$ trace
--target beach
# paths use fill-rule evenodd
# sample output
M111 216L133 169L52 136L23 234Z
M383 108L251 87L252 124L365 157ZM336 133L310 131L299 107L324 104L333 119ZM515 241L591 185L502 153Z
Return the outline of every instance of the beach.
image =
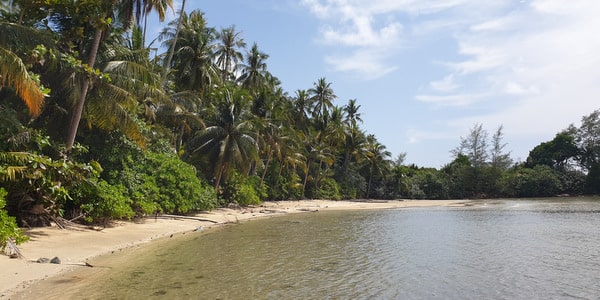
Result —
M14 295L23 293L33 285L41 283L46 280L74 269L90 268L89 260L96 257L142 246L152 241L163 240L192 232L226 224L242 222L254 219L291 213L314 212L330 210L393 209L398 208L444 206L464 206L466 201L462 200L420 200L358 201L302 200L294 201L264 202L261 206L241 208L222 208L207 212L199 213L189 217L166 216L146 218L134 221L114 221L109 228L95 227L88 229L66 230L55 227L35 228L26 230L26 234L30 237L30 241L18 246L24 258L12 259L4 255L0 257L0 278L0 299L10 299ZM38 263L37 259L44 258L52 259L56 257L60 258L60 264L46 263Z

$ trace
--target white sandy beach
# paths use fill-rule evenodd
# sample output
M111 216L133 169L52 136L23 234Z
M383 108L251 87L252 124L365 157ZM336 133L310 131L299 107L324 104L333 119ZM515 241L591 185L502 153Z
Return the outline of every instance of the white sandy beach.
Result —
M136 247L161 238L166 238L203 228L208 228L228 223L240 222L256 218L292 213L333 210L386 209L413 207L444 206L462 206L467 201L461 200L415 200L393 201L355 201L302 200L296 201L264 202L261 206L238 209L220 209L195 215L194 217L212 221L201 221L197 219L167 218L150 218L134 222L115 222L112 227L99 230L64 230L54 227L30 229L25 232L30 236L30 241L18 246L24 258L12 259L4 255L0 256L0 299L12 299L14 295L24 292L34 284L75 268L86 268L86 262L90 259L101 255L113 253L127 248ZM37 263L38 258L53 258L57 257L61 260L61 264Z

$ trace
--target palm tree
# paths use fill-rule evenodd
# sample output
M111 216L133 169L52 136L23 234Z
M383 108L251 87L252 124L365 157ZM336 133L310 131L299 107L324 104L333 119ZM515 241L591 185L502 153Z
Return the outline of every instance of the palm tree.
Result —
M214 94L218 101L216 105L217 112L215 124L204 129L195 137L190 140L187 146L187 157L193 161L199 161L210 162L214 179L214 186L219 187L222 180L227 180L234 169L245 174L250 162L258 160L258 146L253 134L251 122L244 116L247 112L247 94L242 90L233 86L224 88Z
M143 27L142 43L145 47L147 22L149 14L154 10L157 14L160 22L163 22L166 16L167 9L169 8L173 9L173 4L172 0L121 0L118 8L119 12L119 18L123 23L124 27L128 29L131 28L134 19L137 26L141 27L142 20L144 24Z
M164 69L162 77L162 84L164 85L166 81L174 54L178 39L182 24L186 0L183 0L179 14L179 18L177 20L175 31L172 37L172 41L169 45L169 49L167 57L164 65Z
M368 168L369 173L369 177L367 191L367 197L369 197L371 189L373 176L377 173L377 174L382 176L385 171L389 169L391 153L387 151L385 146L377 141L373 135L369 135L367 138L368 143L367 145L366 160Z
M331 87L331 83L328 83L324 77L313 84L313 88L309 89L308 92L311 96L310 99L313 105L313 109L312 113L314 117L318 119L323 117L333 105L332 101L337 97Z
M269 56L263 52L259 51L258 47L255 42L246 57L247 63L242 65L242 73L238 81L240 81L244 87L250 88L257 87L261 86L264 82L267 70L266 60Z
M95 29L93 41L89 50L86 62L87 66L91 69L93 68L96 62L96 58L100 45L102 39L109 27L109 23L107 20L111 19L112 13L118 1L113 0L111 1L101 1L97 6L89 7L91 13L95 11L96 14L88 16L93 20L92 22ZM67 133L66 144L67 150L71 149L74 143L76 134L78 130L91 80L87 74L86 74L80 84L78 97L71 112L71 117L69 127Z
M348 103L343 109L346 114L346 122L353 127L357 127L356 126L358 122L362 123L361 114L357 111L360 109L361 105L356 105L356 99L350 99Z
M156 111L157 122L171 130L175 138L174 144L176 151L180 150L184 142L184 137L191 135L194 130L204 129L206 126L199 114L200 100L196 94L188 91L184 91L171 95L172 103L165 105L159 105Z
M246 44L242 38L240 38L240 32L235 32L235 26L233 25L229 27L222 29L218 36L220 40L216 53L217 59L217 64L220 68L222 73L222 81L225 82L232 74L236 70L235 64L244 59L242 53L235 49L245 48Z
M3 48L0 48L0 90L4 86L8 86L14 88L15 92L23 101L29 109L31 115L36 116L40 113L44 98L44 95L41 90L39 85L29 74L21 59L13 52Z
M307 90L297 90L295 96L292 100L293 104L293 116L294 114L293 120L294 124L301 129L304 129L308 125L309 115L311 108L311 104Z
M88 51L81 51L87 54L86 63L88 68L93 69L96 61L101 41L107 36L106 32L110 30L111 20L114 14L115 9L122 3L134 3L127 0L120 1L114 0L102 1L91 3L85 6L88 15L94 28L93 41ZM91 80L90 74L84 74L80 86L77 99L72 110L69 128L67 133L66 146L68 150L73 146L80 122L88 93L90 88ZM120 14L122 23L127 25L127 20L131 20L132 9L130 14ZM81 6L78 2L72 5ZM151 6L154 9L161 8Z
M202 95L208 95L212 85L220 80L220 73L217 66L214 61L215 46L214 42L215 38L215 33L213 28L206 27L206 22L201 11L192 11L188 17L185 13L181 15L182 21L179 38L177 40L168 37L173 36L172 31L167 28L161 35L163 39L168 38L164 44L170 46L176 42L172 65L174 70L175 84L178 90L191 90L199 92ZM170 28L174 25L171 21Z

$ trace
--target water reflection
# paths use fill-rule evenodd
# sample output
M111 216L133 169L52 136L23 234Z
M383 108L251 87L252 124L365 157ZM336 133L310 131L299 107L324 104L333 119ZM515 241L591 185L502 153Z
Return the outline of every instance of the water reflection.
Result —
M542 200L502 200L481 202L476 205L462 208L446 208L406 209L379 211L329 212L295 215L255 221L201 234L137 256L124 266L114 266L113 272L98 284L86 287L86 294L95 297L122 299L139 298L260 299L541 299L571 298L597 299L600 294L600 203L597 199Z

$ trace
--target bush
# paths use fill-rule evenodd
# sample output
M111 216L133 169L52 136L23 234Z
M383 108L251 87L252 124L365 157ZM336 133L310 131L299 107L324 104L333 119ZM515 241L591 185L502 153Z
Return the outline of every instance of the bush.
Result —
M561 183L557 174L549 167L545 165L536 165L533 169L527 168L520 168L511 173L508 179L509 183L508 184L513 191L513 195L519 197L535 197L556 196L561 190Z
M85 217L85 221L93 223L101 222L104 223L111 219L129 219L135 215L131 206L132 202L130 198L126 196L127 192L125 187L121 185L111 185L102 179L99 182L80 189L78 192L78 199L86 199L73 208L78 208Z
M339 189L339 185L334 179L326 177L320 181L318 189L317 188L313 196L317 199L340 200L341 196Z
M226 203L235 203L241 206L256 205L261 204L261 199L260 194L257 190L257 188L254 183L257 180L253 180L252 177L248 178L243 178L243 176L236 172L231 177L223 187L223 191L222 200Z
M17 245L22 243L28 240L28 237L24 235L17 225L16 221L14 217L9 216L4 208L6 204L5 197L7 193L4 189L0 188L0 251L4 251L5 248L9 239L13 241Z
M196 175L195 168L173 155L147 152L134 163L126 163L122 172L112 172L110 181L114 184L121 184L126 188L127 194L131 199L133 208L140 214L149 214L157 212L182 214L192 211L208 210L215 207L217 198L214 189L201 181Z

